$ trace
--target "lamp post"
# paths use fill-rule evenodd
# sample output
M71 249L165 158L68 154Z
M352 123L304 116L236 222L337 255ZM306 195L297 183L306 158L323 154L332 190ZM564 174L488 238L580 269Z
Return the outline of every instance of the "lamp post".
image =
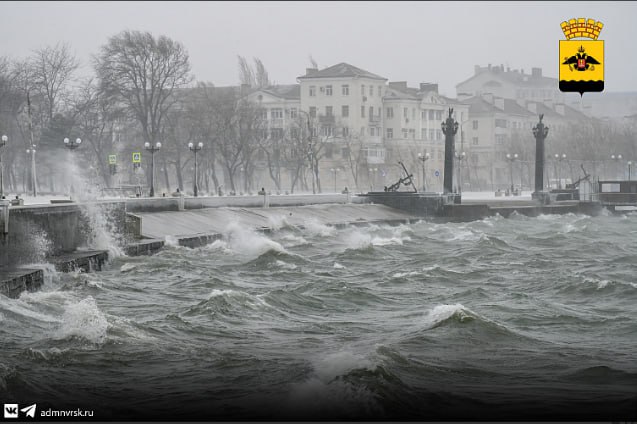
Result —
M31 148L26 150L26 153L31 155L31 178L32 184L33 196L36 197L37 195L36 186L37 188L36 179L35 157L36 149L36 145L32 145Z
M371 192L372 190L373 192L373 188L376 182L376 173L378 170L378 168L368 168L369 173L371 176L370 181L372 188Z
M611 159L617 163L618 162L622 160L622 155L620 154L617 155L613 154L611 155ZM617 176L617 172L618 166L616 163L615 168L615 173Z
M199 142L196 146L191 141L188 145L189 149L193 152L194 152L194 160L195 164L194 169L194 197L198 197L198 193L197 176L198 178L197 169L197 152L201 150L203 146L203 142Z
M561 189L561 162L566 159L566 154L561 154L561 155L556 153L554 156L555 160L554 164L555 172L556 175L558 180L558 189Z
M82 141L79 137L74 140L69 140L69 138L64 138L64 146L70 150L71 152L78 148L81 145ZM73 182L72 180L70 190L72 195L74 191ZM35 181L32 182L35 184Z
M632 161L629 161L627 162L628 166L628 179L630 182L631 178L631 171Z
M336 173L340 171L340 168L330 168L330 170L333 174L334 182L334 190L335 194L337 192L336 183Z
M2 149L6 144L8 140L8 138L6 135L2 135L0 139L0 199L4 198L3 174L3 167L1 151Z
M513 154L508 153L507 152L506 157L509 162L510 166L510 173L511 191L511 195L513 195L514 189L513 177L512 172L513 166L513 162L518 159L518 155L517 153Z
M154 197L154 184L155 180L154 169L154 154L161 149L161 142L157 142L154 146L149 143L149 142L145 142L144 146L147 151L151 152L151 180L150 197Z
M423 183L423 192L427 191L426 190L426 161L430 159L430 154L431 153L427 152L423 155L422 153L418 153L418 158L422 163Z

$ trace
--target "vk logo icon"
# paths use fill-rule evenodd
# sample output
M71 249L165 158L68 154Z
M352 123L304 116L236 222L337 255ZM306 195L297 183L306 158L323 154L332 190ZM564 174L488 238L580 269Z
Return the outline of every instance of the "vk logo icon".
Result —
M18 418L18 404L4 404L4 418Z

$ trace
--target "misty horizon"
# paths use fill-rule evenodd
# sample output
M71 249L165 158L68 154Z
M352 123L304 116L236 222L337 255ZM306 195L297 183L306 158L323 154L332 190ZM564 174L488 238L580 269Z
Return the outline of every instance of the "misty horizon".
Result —
M637 38L637 30L630 20L637 10L635 2L582 3L562 2L338 2L184 2L3 2L0 7L6 22L0 29L0 35L4 41L0 55L16 59L27 57L34 49L66 42L82 64L77 75L88 76L93 74L91 59L108 39L124 30L150 31L154 36L165 35L183 44L189 54L195 79L221 86L239 85L237 57L258 58L263 62L275 84L294 84L310 65L311 56L322 69L344 61L393 81L406 81L410 87L422 82L437 83L442 95L455 97L457 84L472 76L475 66L501 66L530 73L533 67L542 68L544 76L557 78L558 41L564 38L559 23L574 17L592 18L604 23L600 37L606 44L605 92L637 91L637 83L632 79L625 53L621 48Z

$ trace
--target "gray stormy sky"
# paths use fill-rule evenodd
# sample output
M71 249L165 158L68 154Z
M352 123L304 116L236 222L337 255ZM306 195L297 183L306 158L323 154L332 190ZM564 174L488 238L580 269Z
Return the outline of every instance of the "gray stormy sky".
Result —
M391 81L406 80L412 87L421 82L439 83L441 93L455 97L455 85L473 75L474 65L501 64L530 73L531 67L542 67L544 75L557 77L558 40L565 39L559 23L570 18L584 17L602 21L604 25L600 38L605 41L605 71L606 91L637 91L635 44L637 40L637 2L273 2L52 2L0 2L0 56L25 57L34 49L62 41L69 43L84 66L84 74L90 73L90 58L109 37L125 29L149 31L156 35L163 34L183 43L189 52L193 71L197 80L208 81L220 86L238 84L237 55L261 58L272 80L281 84L293 84L310 64L308 57L312 55L321 68L341 62L346 62L387 78Z

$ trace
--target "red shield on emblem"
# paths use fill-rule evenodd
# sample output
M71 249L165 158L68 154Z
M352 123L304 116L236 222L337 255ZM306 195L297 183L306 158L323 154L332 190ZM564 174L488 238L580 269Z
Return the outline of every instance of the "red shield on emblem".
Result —
M585 69L586 63L585 59L578 59L578 68L581 69Z

